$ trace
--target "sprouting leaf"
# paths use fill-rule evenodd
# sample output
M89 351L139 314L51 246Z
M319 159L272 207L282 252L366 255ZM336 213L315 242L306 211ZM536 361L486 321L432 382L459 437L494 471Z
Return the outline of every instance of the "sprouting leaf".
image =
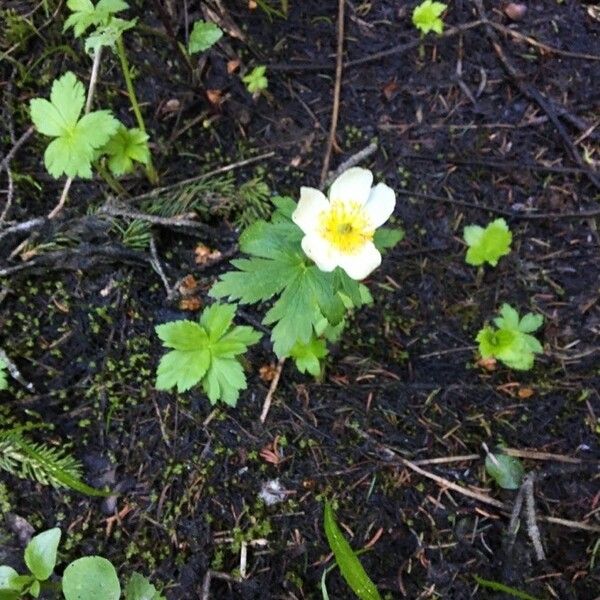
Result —
M63 32L73 27L75 38L80 37L88 29L93 26L97 26L106 25L114 14L128 8L128 4L122 0L101 0L95 5L89 0L68 0L67 7L71 10L72 14L67 19L63 27Z
M0 357L0 391L8 388L8 382L6 372L6 365L4 361Z
M134 161L147 165L150 159L150 153L148 145L149 136L144 132L137 128L128 129L121 125L117 131L102 149L101 153L109 155L108 165L112 173L116 176L120 176L132 172L134 167Z
M250 327L244 326L232 326L236 306L230 305L214 304L203 311L199 322L184 320L158 325L155 329L164 346L174 349L161 358L157 371L156 389L167 390L176 387L180 393L201 382L204 390L213 405L220 400L232 406L236 405L240 390L246 388L246 378L237 356L246 352L248 347L260 340L261 334Z
M52 573L56 564L57 550L61 536L61 531L58 527L43 532L33 537L25 548L24 556L24 560L30 572L35 576L37 580L44 581L48 579Z
M37 98L30 100L31 118L39 133L55 138L47 147L44 156L45 165L49 173L56 178L64 174L70 177L78 176L91 179L91 165L96 150L104 145L117 130L119 123L109 111L101 110L89 113L79 119L86 99L83 85L72 72L68 72L53 82L50 100Z
M124 20L113 16L106 25L101 25L92 33L86 38L84 47L86 52L91 55L97 53L101 47L105 47L114 48L119 37L126 31L134 27L137 23L137 19L129 20Z
M290 355L293 359L299 371L303 373L307 372L316 377L321 376L321 361L328 353L325 340L314 337L306 344L297 342L291 350Z
M482 358L496 358L511 368L518 370L528 370L532 368L536 354L543 352L543 348L539 341L529 333L540 328L544 320L542 316L529 313L520 319L517 311L508 304L503 304L500 310L500 317L494 318L494 323L497 329L492 326L487 326L481 329L476 338Z
M78 559L69 564L65 569L62 580L62 590L66 600L86 600L90 599L99 600L118 600L122 592L116 571L111 562L101 556L87 556Z
M485 467L486 471L494 480L498 485L504 489L518 489L522 483L524 472L521 462L516 458L503 454L493 454L488 452L485 461Z
M262 65L252 68L254 69L242 78L242 79L246 86L248 92L252 94L261 92L268 88L268 80L266 76L266 66Z
M334 518L333 511L329 503L326 502L324 512L324 527L327 539L341 573L345 580L356 595L362 600L381 600L380 595L375 585L367 574L362 565L342 533Z
M18 573L10 566L2 565L4 566L0 566L0 599L3 599L2 593L5 593L4 597L8 599L17 598L21 597L19 593L23 586L18 579L19 577Z
M447 7L447 5L443 3L430 0L425 0L415 8L412 15L412 21L415 27L421 31L423 35L433 31L440 35L443 31L444 23L440 17Z
M188 50L190 54L206 51L216 43L223 36L223 32L215 23L199 20L194 23L192 31L189 38L189 46Z
M256 221L240 236L240 249L251 257L231 261L238 270L225 273L209 292L214 298L226 298L246 304L252 304L277 298L263 320L263 324L274 325L271 338L278 358L288 356L296 343L308 344L324 316L331 325L336 325L343 319L348 307L344 304L343 297L347 299L357 308L364 304L366 297L359 283L350 279L340 268L330 274L321 271L307 259L301 248L302 231L288 217L289 202L283 202L270 221Z
M496 266L500 258L510 253L512 240L512 235L504 219L500 218L487 225L485 229L479 226L475 225L468 226L464 228L464 239L469 247L465 259L467 263L474 266L478 266L486 262L493 266Z
M157 591L155 587L147 578L136 572L133 572L125 588L125 600L165 600L165 598Z
M396 246L403 239L405 234L403 230L399 228L395 229L391 228L381 227L376 230L373 238L373 242L379 251L383 252Z

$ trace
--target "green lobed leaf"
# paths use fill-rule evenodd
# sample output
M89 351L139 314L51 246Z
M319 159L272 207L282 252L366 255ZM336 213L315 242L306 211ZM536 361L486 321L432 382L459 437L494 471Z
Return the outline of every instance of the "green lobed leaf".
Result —
M154 585L145 577L135 571L131 576L125 588L125 600L166 600L156 589Z
M122 592L116 571L111 562L101 556L87 556L74 561L67 566L64 572L62 580L62 590L66 600L118 600Z
M485 460L485 467L486 471L494 480L498 485L504 489L518 489L523 481L524 471L522 464L518 459L504 454L496 454L488 453Z
M57 551L61 536L61 531L58 527L43 532L33 537L27 545L24 552L24 560L30 572L35 576L37 580L44 581L48 579L53 572L56 563Z
M83 86L70 71L53 82L50 101L41 98L31 99L30 106L32 121L40 133L56 138L48 145L44 154L45 165L49 173L56 178L64 174L71 177L91 178L91 166L96 150L104 145L117 130L119 123L108 110L101 110L92 112L79 118L85 102L85 94Z
M415 27L425 34L431 31L440 34L442 33L444 24L440 16L446 10L447 5L443 3L430 0L425 0L415 8L412 15L412 21Z
M500 258L510 253L512 240L512 234L503 218L499 218L487 225L485 229L478 226L468 226L464 228L464 239L469 247L465 259L468 264L475 266L479 266L486 262L493 266L496 266Z
M128 129L121 125L115 133L101 150L101 153L109 155L108 165L112 173L117 177L132 172L134 168L134 161L146 165L150 162L150 151L148 145L149 136L144 132L137 128Z
M241 389L246 388L246 379L241 365L235 357L245 353L248 347L260 340L261 334L250 327L244 326L233 326L233 319L235 315L235 306L215 303L204 310L200 318L200 323L184 320L156 326L155 330L165 346L174 349L162 357L157 370L156 388L162 390L177 388L180 393L200 383L212 404L220 400L235 407Z
M192 31L190 34L188 50L190 54L206 51L216 43L223 36L223 32L215 23L199 20L194 23Z
M67 5L72 14L67 19L63 27L63 31L73 28L75 38L79 37L92 26L100 26L107 25L113 15L128 8L128 4L122 0L101 0L95 5L89 0L68 0Z
M252 68L254 69L242 78L242 79L245 84L247 89L251 94L258 93L268 88L268 80L266 76L266 66L262 65Z
M291 350L290 355L293 359L298 370L303 373L307 372L316 378L320 376L322 370L321 365L321 361L328 353L325 341L316 337L312 337L308 344L296 343Z
M327 539L341 573L344 578L354 593L362 600L381 600L381 597L375 585L367 574L362 565L342 533L334 518L333 511L329 503L325 503L324 516L324 527Z
M105 24L100 26L86 38L84 47L87 54L93 55L99 51L103 47L114 49L117 42L124 32L134 27L137 23L137 19L130 20L126 20L114 17Z

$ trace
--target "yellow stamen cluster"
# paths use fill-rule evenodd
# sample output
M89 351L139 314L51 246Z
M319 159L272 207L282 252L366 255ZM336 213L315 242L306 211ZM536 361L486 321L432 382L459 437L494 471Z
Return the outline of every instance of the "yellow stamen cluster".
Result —
M374 232L363 210L361 203L332 201L328 210L322 213L319 225L321 236L342 252L348 254L356 253L364 244L373 239Z

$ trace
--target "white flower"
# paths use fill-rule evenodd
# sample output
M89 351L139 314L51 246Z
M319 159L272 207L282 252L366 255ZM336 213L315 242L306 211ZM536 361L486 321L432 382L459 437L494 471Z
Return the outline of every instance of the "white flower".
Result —
M356 167L347 170L334 181L329 191L329 199L317 189L302 186L298 205L292 216L293 221L303 230L302 247L307 256L312 259L320 270L330 272L339 266L353 279L362 280L381 264L381 255L373 243L374 230L385 223L391 215L395 206L395 192L382 182L372 188L373 176L370 170Z

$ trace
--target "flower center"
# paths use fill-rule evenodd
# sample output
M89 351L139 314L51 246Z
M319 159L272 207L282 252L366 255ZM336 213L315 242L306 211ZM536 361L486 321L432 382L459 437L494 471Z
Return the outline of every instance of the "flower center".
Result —
M348 254L357 253L365 244L373 239L374 232L367 218L362 209L362 205L355 202L332 201L328 210L323 212L320 219L319 227L321 236L342 252Z

